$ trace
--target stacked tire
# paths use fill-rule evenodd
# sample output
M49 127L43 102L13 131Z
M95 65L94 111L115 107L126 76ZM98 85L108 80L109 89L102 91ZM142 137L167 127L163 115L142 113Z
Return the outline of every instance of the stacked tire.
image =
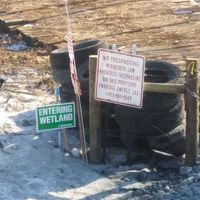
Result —
M120 127L121 131L121 137L124 144L128 150L133 151L139 152L148 153L149 149L154 149L170 153L176 156L179 156L185 153L185 125L184 96L181 94L175 94L144 92L143 108L141 109L130 108L117 105L115 106L115 110L116 120ZM164 83L183 83L183 78L181 78L181 72L179 68L169 63L157 61L147 61L145 65L145 82Z
M89 126L89 56L92 55L97 55L98 49L101 48L108 48L108 45L101 40L96 39L92 39L90 40L86 40L78 43L74 45L74 51L76 63L78 78L80 82L82 93L81 99L83 111L83 115L85 127L88 128ZM55 50L51 52L50 56L50 60L52 68L53 78L56 83L61 85L61 102L66 102L75 101L75 99L74 90L71 82L70 71L69 62L70 64L69 56L67 48L61 48Z

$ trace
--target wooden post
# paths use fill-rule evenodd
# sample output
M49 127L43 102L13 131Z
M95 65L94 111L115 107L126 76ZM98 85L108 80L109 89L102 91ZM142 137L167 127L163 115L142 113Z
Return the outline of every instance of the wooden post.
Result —
M145 82L144 85L144 90L145 92L149 92L166 93L170 93L181 94L185 93L185 85L183 84L178 84L162 83L151 83Z
M186 66L187 75L186 80L186 92L185 96L186 116L186 165L187 165L191 166L195 164L197 159L197 153L199 142L199 134L198 130L199 118L199 110L198 89L198 65L199 63L197 59L187 59Z
M64 147L65 152L66 151L70 151L71 149L71 147L68 140L68 133L67 129L63 129L63 133Z
M89 154L89 158L90 162L96 164L100 164L102 161L102 156L101 137L101 106L100 102L99 102L94 99L95 83L96 70L97 58L96 56L90 56L89 59L89 142L90 149Z

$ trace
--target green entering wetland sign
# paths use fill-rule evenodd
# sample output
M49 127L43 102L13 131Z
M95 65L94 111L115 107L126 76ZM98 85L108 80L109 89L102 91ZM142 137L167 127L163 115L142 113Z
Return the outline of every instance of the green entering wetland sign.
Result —
M42 107L38 107L36 110L36 121L37 131L43 131L59 129L66 128L71 128L76 126L75 109L75 103L73 102L69 102L71 103L56 104Z

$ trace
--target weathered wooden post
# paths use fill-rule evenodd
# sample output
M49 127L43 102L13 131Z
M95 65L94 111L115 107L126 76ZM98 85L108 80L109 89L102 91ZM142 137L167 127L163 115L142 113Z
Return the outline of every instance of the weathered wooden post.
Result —
M94 98L95 84L96 68L97 60L97 56L90 56L89 59L89 117L89 147L90 145L89 158L90 162L96 164L100 164L102 161L102 156L101 137L101 106L100 102L95 100Z
M195 164L197 159L197 153L199 142L199 134L198 130L199 124L199 105L198 92L199 88L198 79L198 70L199 60L197 59L187 59L186 66L186 70L187 74L186 79L186 92L185 96L186 116L186 165L190 165L190 166Z

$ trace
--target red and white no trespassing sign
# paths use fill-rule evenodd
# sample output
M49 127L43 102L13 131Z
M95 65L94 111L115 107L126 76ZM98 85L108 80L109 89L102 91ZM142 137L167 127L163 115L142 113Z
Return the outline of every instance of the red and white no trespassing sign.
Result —
M98 56L98 60L96 73L95 90L95 99L101 101L132 107L138 108L142 108L143 100L144 71L145 61L144 57L135 55L122 53L110 50L104 49L99 49Z

